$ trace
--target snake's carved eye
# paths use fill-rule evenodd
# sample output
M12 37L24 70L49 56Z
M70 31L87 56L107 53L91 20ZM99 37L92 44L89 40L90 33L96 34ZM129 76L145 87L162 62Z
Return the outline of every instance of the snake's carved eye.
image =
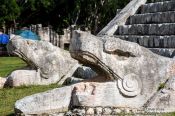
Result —
M118 87L121 93L126 96L130 97L134 97L138 95L141 91L142 87L142 83L139 77L138 76L138 75L131 73L133 74L130 74L126 75L123 79L119 79L118 82Z

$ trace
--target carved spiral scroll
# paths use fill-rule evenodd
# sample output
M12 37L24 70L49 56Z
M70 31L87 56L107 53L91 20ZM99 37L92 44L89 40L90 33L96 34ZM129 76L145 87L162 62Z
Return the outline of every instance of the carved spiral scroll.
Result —
M121 93L126 96L130 97L134 97L138 95L141 91L142 87L142 83L139 77L136 75L132 73L133 74L126 75L123 79L119 79L118 82L118 87Z

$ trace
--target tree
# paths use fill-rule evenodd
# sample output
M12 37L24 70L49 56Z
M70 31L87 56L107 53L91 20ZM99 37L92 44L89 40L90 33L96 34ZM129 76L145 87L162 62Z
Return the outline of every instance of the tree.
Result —
M63 28L67 28L71 25L76 25L80 27L85 27L89 29L94 34L98 33L116 14L117 9L123 8L130 0L0 0L0 22L9 22L13 21L14 22L18 22L20 26L28 26L28 25L40 23L44 25L52 25L52 26L57 32L61 32ZM9 23L7 24L10 25Z
M16 25L16 21L15 21L20 14L20 9L16 2L16 0L0 0L0 25L5 27L5 25L10 25L11 27L11 24L14 24L14 26Z
M19 5L21 9L21 14L19 19L18 17L18 22L22 25L32 24L41 23L45 25L52 25L54 29L58 31L60 33L63 28L67 28L71 25L77 25L81 27L85 27L89 29L94 34L95 34L101 30L116 14L117 9L123 8L129 1L130 0L79 0L18 0L18 5Z
M52 9L52 8L54 5L54 0L18 0L18 2L17 2L20 7L21 11L21 14L19 18L18 19L18 23L19 21L21 26L25 26L29 24L43 23L41 24L45 23L47 24L49 22L50 18L50 13Z
M105 25L116 15L117 9L120 9L124 7L130 0L98 0L78 0L79 2L80 11L78 23L80 25L84 24L84 26L89 28L90 29L92 33L96 34Z

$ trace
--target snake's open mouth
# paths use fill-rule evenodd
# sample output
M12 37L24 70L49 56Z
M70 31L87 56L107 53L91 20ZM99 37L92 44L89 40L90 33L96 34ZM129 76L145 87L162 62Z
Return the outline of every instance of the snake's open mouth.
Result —
M38 65L32 61L28 59L26 55L21 52L20 52L16 50L12 52L14 53L13 54L17 55L19 57L25 62L29 65L28 66L37 71L38 71L38 69L40 69ZM42 70L40 70L42 72L40 73L42 77L48 79L47 74L48 76L48 73Z
M102 74L107 75L107 77L109 77L113 80L123 79L118 75L108 66L98 58L98 57L91 53L87 51L73 51L75 52L71 52L71 53L76 55L76 59L78 59L81 63L82 61L84 65L85 64L96 70L96 71L101 73ZM96 65L97 64L99 65Z
M96 56L93 54L87 51L73 51L75 52L71 52L75 58L84 64L86 64L97 71L98 72L102 75L103 73L105 76L110 78L110 80L115 80L117 83L118 88L121 94L128 97L134 97L138 95L141 91L142 85L142 83L140 79L137 75L133 74L133 73L125 75L124 77L121 77L117 74L108 66Z
M33 69L37 70L38 68L37 64L36 64L27 58L26 55L21 52L17 51L13 51L13 54L17 55L19 57L28 64L28 66L32 67Z

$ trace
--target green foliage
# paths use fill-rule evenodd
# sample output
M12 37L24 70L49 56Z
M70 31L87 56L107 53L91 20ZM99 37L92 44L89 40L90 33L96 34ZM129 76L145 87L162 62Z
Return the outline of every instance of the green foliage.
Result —
M16 101L26 96L27 96L37 93L42 92L53 89L54 88L61 87L56 84L51 84L53 85L39 86L25 86L14 88L5 88L0 90L0 115L2 116L13 115L14 111L14 105Z
M175 116L175 112L171 112L171 113L162 113L160 116ZM159 116L159 115L158 116Z
M21 14L18 19L18 21L20 25L18 26L25 26L29 24L44 23L48 24L49 20L50 20L50 16L49 16L51 12L52 8L54 5L54 4L53 0L26 0L28 1L24 0L20 0L17 2L21 10Z
M95 34L103 28L116 14L117 9L120 9L124 7L130 0L1 0L0 3L0 20L1 22L6 21L11 21L17 19L16 22L21 26L27 26L31 24L35 24L40 23L44 25L52 25L55 30L61 31L62 29L67 27L73 24L75 24L81 27L88 28Z
M87 27L88 28L95 34L103 28L116 14L117 9L123 8L128 2L129 4L129 0L87 0L73 0L75 1L69 0L64 0L58 1L54 0L56 5L52 12L53 14L53 20L49 23L51 24L62 29L73 24L75 24L83 28Z
M2 26L2 23L12 21L16 19L20 14L20 9L16 2L16 0L0 0L0 21Z
M117 9L119 9L123 8L128 2L129 4L129 0L97 0L84 0L80 2L80 11L79 24L80 25L84 24L85 26L86 27L87 27L95 34L103 28L116 14Z
M158 91L164 88L166 83L160 83L158 89Z
M26 63L20 59L16 57L0 57L0 75L1 77L5 77L6 76L14 70L21 68L27 65L26 64Z

